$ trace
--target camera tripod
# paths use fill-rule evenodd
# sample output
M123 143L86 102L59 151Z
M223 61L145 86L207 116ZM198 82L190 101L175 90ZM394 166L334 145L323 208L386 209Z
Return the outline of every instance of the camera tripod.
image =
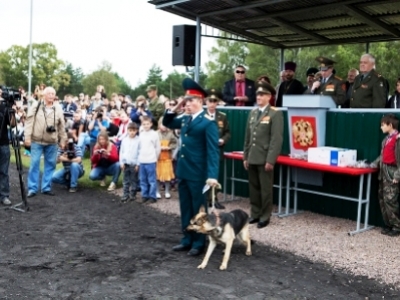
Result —
M22 202L9 206L3 208L1 209L8 210L14 210L20 212L27 212L29 209L26 193L24 180L23 177L24 172L23 171L23 167L21 157L21 151L20 153L21 148L19 140L17 135L13 131L11 125L14 121L16 126L16 121L15 110L10 108L5 104L0 102L0 105L5 105L5 113L4 113L0 128L0 138L3 131L3 126L6 126L6 119L10 125L8 129L9 138L11 142L12 147L14 151L17 169L19 176L20 187L21 193Z

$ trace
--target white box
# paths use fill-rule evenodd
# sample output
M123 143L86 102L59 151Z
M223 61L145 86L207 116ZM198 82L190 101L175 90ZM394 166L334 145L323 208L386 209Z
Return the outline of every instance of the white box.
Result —
M357 150L353 150L333 147L315 147L308 149L308 162L334 166L345 167L355 164L357 160Z

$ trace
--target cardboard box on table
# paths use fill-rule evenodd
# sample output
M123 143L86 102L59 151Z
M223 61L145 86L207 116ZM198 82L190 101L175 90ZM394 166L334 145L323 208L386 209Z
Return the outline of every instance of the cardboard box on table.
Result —
M308 162L321 164L342 167L346 167L355 164L357 160L357 150L352 150L333 147L316 147L314 148L308 148Z
M331 108L336 108L336 104L330 96L316 95L283 95L283 107L287 107L288 111L290 150L290 154L305 154L310 147L320 147L325 146L326 116L327 111ZM302 169L298 169L296 174L298 182L308 184L322 186L322 173L317 171L311 171Z

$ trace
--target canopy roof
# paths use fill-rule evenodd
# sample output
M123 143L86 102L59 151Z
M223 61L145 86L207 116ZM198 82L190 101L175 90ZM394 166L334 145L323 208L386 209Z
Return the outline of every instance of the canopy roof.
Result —
M400 0L392 0L373 1L367 0L346 0L342 1L324 0L176 0L153 0L148 2L160 9L195 21L198 16L202 23L229 33L235 34L251 42L278 48L289 48L339 44L376 42L383 41L400 40Z

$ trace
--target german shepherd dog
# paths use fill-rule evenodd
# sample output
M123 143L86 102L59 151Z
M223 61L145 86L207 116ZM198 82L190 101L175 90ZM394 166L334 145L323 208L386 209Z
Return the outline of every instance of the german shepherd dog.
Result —
M202 262L197 268L202 269L206 267L210 257L218 242L225 244L224 256L219 269L222 270L226 270L230 256L233 243L236 237L237 237L239 241L246 245L246 255L251 256L251 241L249 231L248 218L249 218L247 213L240 209L234 210L228 213L214 212L210 214L206 213L204 206L201 206L199 213L194 216L191 220L187 230L192 230L209 236L209 245L205 256Z

